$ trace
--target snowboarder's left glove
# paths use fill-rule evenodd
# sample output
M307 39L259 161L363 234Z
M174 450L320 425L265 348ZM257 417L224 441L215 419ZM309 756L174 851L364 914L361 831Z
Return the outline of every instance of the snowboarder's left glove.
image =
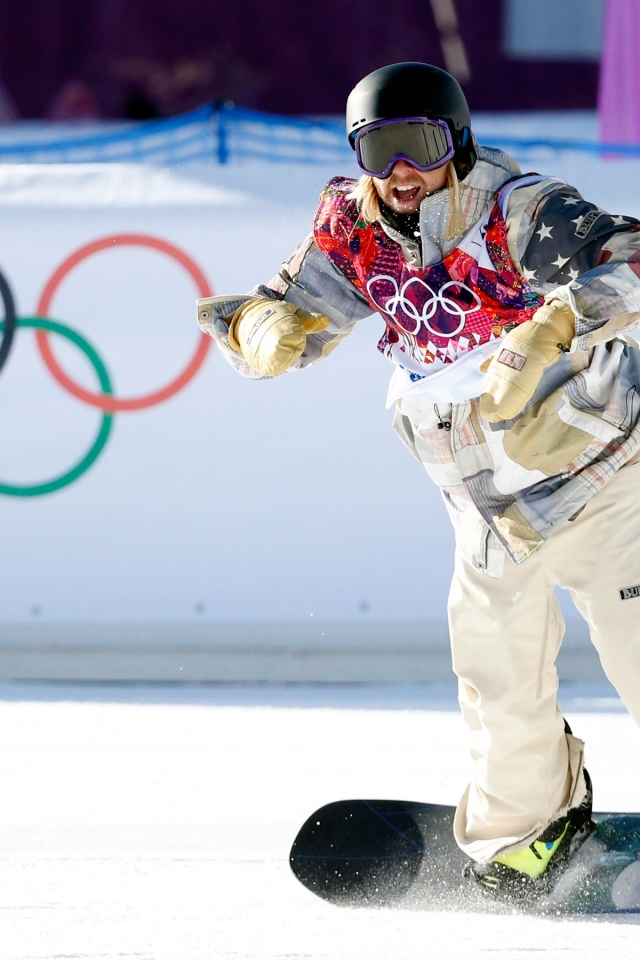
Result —
M513 419L523 410L533 395L547 366L554 362L563 352L567 352L575 333L575 316L570 307L562 301L552 300L543 304L534 314L531 319L514 328L500 342L498 352L480 367L485 373L480 401L480 412L485 419L495 422Z
M264 376L274 377L283 373L297 361L304 351L307 334L319 332L328 326L329 321L327 317L310 313L286 301L264 297L256 297L245 302L234 314L229 325L229 342L232 348L240 352L252 367Z

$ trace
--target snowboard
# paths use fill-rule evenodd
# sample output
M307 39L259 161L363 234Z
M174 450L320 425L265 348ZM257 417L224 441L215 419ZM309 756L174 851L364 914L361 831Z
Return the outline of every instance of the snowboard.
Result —
M333 904L351 907L506 912L587 914L640 913L640 813L594 813L595 829L579 849L564 873L559 876L551 892L527 905L495 900L473 881L462 876L467 857L458 849L453 836L454 807L405 801L356 799L334 802L320 808L302 826L292 846L289 863L297 879L311 892Z

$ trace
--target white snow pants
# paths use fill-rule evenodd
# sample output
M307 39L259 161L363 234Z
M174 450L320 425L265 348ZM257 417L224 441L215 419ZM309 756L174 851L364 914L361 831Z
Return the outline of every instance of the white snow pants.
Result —
M449 600L449 622L454 670L459 680L459 701L469 732L473 769L471 781L457 808L454 830L458 845L473 859L484 862L501 853L527 846L557 817L584 799L585 787L582 771L582 742L564 732L564 722L557 700L558 682L555 661L565 628L553 586L567 587L578 610L586 621L605 673L635 720L640 725L640 456L622 468L572 522L568 522L520 566L507 561L502 578L494 579L476 569L458 553Z

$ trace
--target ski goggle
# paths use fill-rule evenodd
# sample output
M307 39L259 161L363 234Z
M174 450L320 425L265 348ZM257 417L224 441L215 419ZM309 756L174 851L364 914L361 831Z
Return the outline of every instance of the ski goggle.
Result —
M419 170L424 172L440 166L454 156L455 150L449 128L446 121L421 117L409 117L380 121L364 128L355 137L355 148L358 165L365 173L378 179L385 179L390 176L393 166L397 160L403 159Z

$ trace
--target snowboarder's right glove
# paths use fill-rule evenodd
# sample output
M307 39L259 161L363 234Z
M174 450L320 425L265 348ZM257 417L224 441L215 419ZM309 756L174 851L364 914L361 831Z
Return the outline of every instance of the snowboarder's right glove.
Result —
M500 341L497 352L479 367L485 374L480 402L480 412L485 419L494 422L513 419L522 411L532 397L547 366L568 350L575 333L575 316L570 307L560 300L550 300L537 309L530 320L524 322L513 329Z
M323 315L311 314L288 302L267 297L257 297L246 302L237 310L231 319L229 327L229 343L232 348L241 353L249 364L263 376L274 377L284 372L295 363L304 351L307 334L321 331L329 325L329 319Z

